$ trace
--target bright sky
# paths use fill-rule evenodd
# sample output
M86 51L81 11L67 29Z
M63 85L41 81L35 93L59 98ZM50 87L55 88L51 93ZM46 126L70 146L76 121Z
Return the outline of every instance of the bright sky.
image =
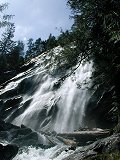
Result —
M16 28L15 37L16 40L23 40L25 41L30 38L34 38L35 39L40 37L43 39L49 38L48 37L50 33L51 33L56 36L59 34L60 30L61 27L63 30L70 29L71 26L73 22L69 17L71 13L69 9L66 4L67 0L0 0L0 3L3 3L8 2L9 4L9 8L5 11L9 14L11 14L15 15L14 19L13 20L15 23Z

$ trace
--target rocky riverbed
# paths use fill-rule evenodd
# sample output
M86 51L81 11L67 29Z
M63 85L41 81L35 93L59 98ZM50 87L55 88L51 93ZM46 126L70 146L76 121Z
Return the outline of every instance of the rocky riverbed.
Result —
M114 134L110 136L110 135L109 131L99 130L91 131L85 130L87 131L80 131L72 133L66 133L58 134L54 132L52 133L48 132L43 134L43 132L39 133L32 130L24 126L18 127L8 123L3 122L2 120L0 123L0 154L1 156L0 160L10 160L18 154L20 154L20 150L21 150L25 147L33 146L34 147L41 148L45 150L49 148L51 148L61 144L61 151L59 148L59 151L54 151L54 159L58 157L59 155L63 153L65 154L66 152L66 156L61 158L61 160L73 160L73 159L77 160L81 160L85 158L91 157L91 158L100 154L109 153L120 150L120 134ZM84 140L84 144L83 146L83 142ZM105 137L107 138L102 138Z

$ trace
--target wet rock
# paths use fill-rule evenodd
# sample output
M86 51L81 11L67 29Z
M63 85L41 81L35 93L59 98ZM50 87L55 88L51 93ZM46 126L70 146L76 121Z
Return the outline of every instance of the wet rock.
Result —
M33 99L28 99L27 101L22 104L21 105L18 109L17 107L14 111L13 110L11 114L9 113L10 114L9 118L7 118L7 122L12 122L14 118L18 116L24 112L27 108L31 102L32 100ZM5 117L7 117L7 116L5 113Z
M116 151L120 151L120 134L115 134L117 135L113 135L111 136L97 141L92 144L89 145L81 148L78 148L77 151L76 149L74 153L63 159L64 160L73 160L73 159L77 160L81 160L85 158L89 157L89 158L94 156L97 155L105 153L110 153Z
M53 88L53 90L55 90L59 88L60 88L61 84L61 80L58 80L58 81L54 83Z
M20 102L22 101L22 97L20 96L12 98L2 101L1 103L0 108L1 119L3 119L10 115L11 113L12 112L19 107Z
M0 160L10 160L16 156L18 152L18 147L15 145L9 144L5 146L4 147L1 143L0 146Z
M74 150L76 150L76 146L70 146L69 148L65 150L66 152L70 150L76 151Z
M19 105L22 100L22 97L20 96L18 97L12 98L5 101L4 104L4 109L6 109Z
M7 92L3 92L1 95L0 93L0 99L9 99L18 95L18 88L14 88L16 89L12 89L5 91Z
M27 71L29 69L33 67L35 63L36 62L30 62L26 64L25 64L19 68L17 70L18 73Z
M17 74L15 70L11 70L13 71L0 72L0 85L5 82L14 77L15 75L16 77L16 73Z
M27 146L31 146L31 145L35 147L37 146L43 148L48 148L54 146L55 146L56 143L55 143L53 139L52 141L52 137L53 136L49 136L50 138L47 137L40 133L34 131L29 128L27 128L27 127L23 125L20 127L12 125L13 124L6 123L3 121L1 121L0 126L0 141L7 141L9 143L16 145L20 147ZM50 141L49 139L50 139L51 139Z
M3 131L10 131L12 129L18 129L19 127L11 124L9 123L3 122L5 121L0 120L0 132Z

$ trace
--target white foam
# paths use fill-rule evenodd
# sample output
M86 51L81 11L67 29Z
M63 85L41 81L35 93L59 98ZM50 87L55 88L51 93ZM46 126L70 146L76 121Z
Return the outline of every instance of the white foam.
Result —
M68 152L64 151L64 148L62 151L61 146L57 146L47 149L37 148L29 147L20 151L19 152L15 158L12 160L61 160L66 157L70 155L70 154L74 152L74 151L69 150Z

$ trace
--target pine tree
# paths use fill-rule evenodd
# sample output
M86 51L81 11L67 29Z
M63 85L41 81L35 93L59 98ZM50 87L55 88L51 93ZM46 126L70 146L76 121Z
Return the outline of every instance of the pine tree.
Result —
M26 60L30 60L34 55L34 46L33 39L31 37L28 41L27 45L28 49L27 48L26 55L25 56Z
M12 50L9 55L8 61L9 69L16 69L24 63L24 43L22 41L18 41Z
M11 25L7 26L6 30L5 31L2 35L2 37L0 41L0 52L2 55L6 55L9 54L14 47L15 46L15 42L12 40L14 36L15 28L14 24L12 22Z
M6 68L8 67L8 63L7 61L9 60L7 60L9 57L9 55L15 46L15 42L12 40L14 36L15 28L13 23L10 24L12 25L8 25L5 31L2 35L2 37L0 41L0 67L2 68Z
M51 33L46 41L46 49L49 50L57 46L57 42L55 36L51 36L53 35Z
M5 4L0 4L0 29L1 27L5 27L12 24L11 23L10 21L13 16L14 15L9 15L4 13L4 10L6 10L8 6L8 3L3 3Z
M42 38L39 38L35 41L34 46L34 52L35 56L36 56L40 54L43 52L44 52L44 45L42 40L40 39Z

